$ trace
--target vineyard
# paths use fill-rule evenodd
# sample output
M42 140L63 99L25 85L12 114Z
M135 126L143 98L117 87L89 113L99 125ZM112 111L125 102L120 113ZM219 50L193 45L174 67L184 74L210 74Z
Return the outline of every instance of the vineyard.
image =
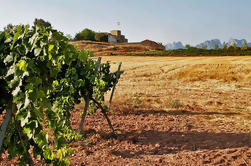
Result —
M21 25L11 27L0 33L0 86L1 90L0 107L0 121L1 125L0 138L1 153L0 160L0 165L44 165L48 164L57 165L214 165L251 165L251 160L251 67L251 56L219 57L153 57L131 56L105 56L101 59L93 56L91 52L85 50L79 51L75 46L71 45L63 34L49 27Z

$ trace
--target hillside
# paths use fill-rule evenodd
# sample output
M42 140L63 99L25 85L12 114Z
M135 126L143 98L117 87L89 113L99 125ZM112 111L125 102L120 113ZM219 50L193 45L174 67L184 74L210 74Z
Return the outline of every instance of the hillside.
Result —
M165 47L161 44L153 41L147 40L141 41L143 42L127 43L109 43L99 42L89 41L81 40L83 41L78 41L70 42L71 44L78 45L76 46L80 49L84 49L88 50L93 51L96 56L105 55L111 55L123 53L137 53L149 51L160 50L165 50Z

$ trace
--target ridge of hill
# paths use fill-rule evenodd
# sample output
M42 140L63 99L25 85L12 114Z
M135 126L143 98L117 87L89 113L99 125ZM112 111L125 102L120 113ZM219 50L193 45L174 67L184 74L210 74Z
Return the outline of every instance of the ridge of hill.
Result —
M77 46L79 50L84 49L92 51L93 51L94 54L98 56L103 55L117 55L121 53L137 53L149 51L160 50L165 50L165 48L162 44L149 40L145 40L141 42L129 43L112 43L98 42L82 40L80 41L71 41L70 43Z

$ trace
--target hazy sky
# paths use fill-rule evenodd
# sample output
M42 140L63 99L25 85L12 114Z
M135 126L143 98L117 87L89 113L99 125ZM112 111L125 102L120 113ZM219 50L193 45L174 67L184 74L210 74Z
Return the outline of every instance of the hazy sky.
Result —
M0 30L9 23L16 24L32 24L35 18L42 18L48 21L57 29L65 33L73 36L82 29L89 28L95 31L104 31L108 32L112 29L121 29L123 34L128 38L130 42L137 41L141 41L145 39L149 39L163 43L177 41L181 41L185 44L197 44L206 40L218 38L222 41L227 41L230 37L240 39L244 38L251 42L251 0L0 0L1 7L0 12ZM116 24L120 21L120 27Z

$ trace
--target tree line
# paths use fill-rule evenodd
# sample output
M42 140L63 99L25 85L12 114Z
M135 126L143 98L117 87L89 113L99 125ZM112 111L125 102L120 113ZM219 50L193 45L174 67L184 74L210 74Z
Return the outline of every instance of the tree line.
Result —
M143 52L135 53L123 53L126 55L138 55L157 56L240 56L251 55L251 47L248 46L247 43L245 43L240 47L239 48L235 42L233 45L229 46L228 47L225 43L223 47L224 48L218 48L220 47L216 44L214 45L214 49L207 49L207 46L202 46L202 48L193 47L187 44L185 49L163 50L161 51L155 51L155 50ZM123 54L121 53L120 53L118 54Z
M75 35L73 38L71 35L67 34L66 37L71 41L87 40L101 42L108 42L108 33L104 32L96 32L90 29L86 28L81 31L75 34ZM34 26L35 25L42 27L51 27L51 23L42 19L38 19L36 18L34 22ZM12 24L8 24L4 29L4 31L8 29L10 29L14 26Z

